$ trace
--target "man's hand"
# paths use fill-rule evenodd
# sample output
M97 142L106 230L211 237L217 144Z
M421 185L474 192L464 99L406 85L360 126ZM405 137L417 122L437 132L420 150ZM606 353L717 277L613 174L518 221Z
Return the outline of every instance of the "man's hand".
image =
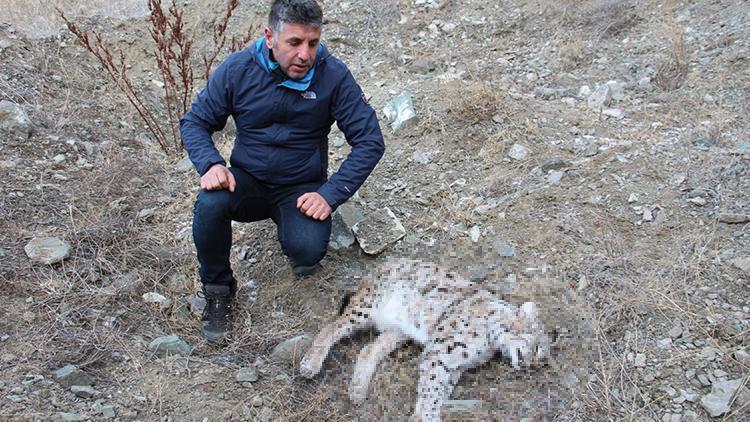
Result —
M308 217L322 221L329 217L332 211L332 208L322 196L316 192L309 192L300 196L297 201L297 208Z
M213 190L227 189L231 192L234 192L236 184L234 176L224 165L218 164L214 164L200 179L200 188L210 191Z

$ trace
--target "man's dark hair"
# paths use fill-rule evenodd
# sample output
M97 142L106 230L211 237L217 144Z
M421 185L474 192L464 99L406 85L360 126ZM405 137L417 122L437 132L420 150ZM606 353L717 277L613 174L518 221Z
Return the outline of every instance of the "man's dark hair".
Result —
M274 33L280 33L284 23L291 23L307 25L319 28L322 26L323 15L322 10L316 0L273 0L269 14L268 25Z

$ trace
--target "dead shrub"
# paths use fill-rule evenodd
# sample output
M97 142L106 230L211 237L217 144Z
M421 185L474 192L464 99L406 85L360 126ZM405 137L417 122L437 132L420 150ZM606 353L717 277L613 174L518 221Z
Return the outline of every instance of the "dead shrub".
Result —
M558 41L559 46L558 49L558 56L562 69L566 71L569 71L575 68L583 62L586 55L585 52L585 45L583 41L580 37L569 37L565 39Z
M673 28L670 38L670 47L658 65L654 78L656 85L665 91L672 91L681 87L686 79L688 71L688 58L683 34L681 28Z
M445 105L445 111L461 124L465 124L472 125L489 119L497 113L498 109L498 105L501 98L498 90L486 83L470 82L460 82L456 81L448 84L443 91L442 97Z
M566 1L561 3L562 11L556 13L561 16L560 20L564 25L588 28L593 28L597 38L619 35L638 23L641 19L637 12L635 0L591 0L582 2Z

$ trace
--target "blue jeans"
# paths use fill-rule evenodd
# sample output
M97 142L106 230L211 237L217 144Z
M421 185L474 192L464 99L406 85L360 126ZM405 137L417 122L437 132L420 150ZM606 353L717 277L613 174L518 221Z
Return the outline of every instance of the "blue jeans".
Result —
M200 267L200 276L202 284L230 284L233 278L229 260L232 237L231 221L250 222L271 218L277 226L279 240L283 251L294 266L313 266L325 256L331 231L331 218L321 221L305 216L296 206L297 198L305 193L317 191L324 181L292 185L275 186L265 184L243 170L234 167L229 169L235 177L236 185L234 193L228 190L200 191L194 207L193 235Z

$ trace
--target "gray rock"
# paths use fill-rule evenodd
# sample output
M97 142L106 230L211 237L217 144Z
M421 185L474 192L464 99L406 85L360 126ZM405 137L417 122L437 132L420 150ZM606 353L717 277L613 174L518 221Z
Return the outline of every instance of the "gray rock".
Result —
M621 119L624 117L624 113L621 109L617 108L605 108L607 109L603 109L601 113L605 116L610 117L617 119Z
M693 146L700 148L707 149L712 147L715 145L715 141L712 140L707 138L695 138L692 142Z
M610 88L610 92L612 100L617 101L622 101L625 97L625 89L626 85L624 82L620 82L613 80L606 82L606 85Z
M541 167L542 173L547 173L552 170L561 170L566 168L571 165L567 162L558 158L557 158L546 161Z
M749 354L744 350L738 350L732 354L733 358L742 364L746 366L750 367L750 354Z
M587 103L590 108L597 109L601 109L606 107L610 105L612 100L612 95L611 88L608 84L603 84L598 87L587 99Z
M551 185L558 185L565 174L565 171L560 170L556 170L551 172L550 172L547 178L548 184Z
M744 153L750 152L750 141L748 141L740 145L739 150Z
M730 405L734 399L735 404L741 406L750 401L750 392L743 384L744 379L738 379L734 380L718 382L713 384L711 393L706 395L701 398L701 404L711 417L716 417L726 414L730 409Z
M93 381L87 373L71 364L69 364L54 371L54 378L62 385L66 387L70 387L75 385L79 386L92 385Z
M160 357L174 356L175 355L188 356L192 349L190 345L175 335L169 335L156 338L150 342L147 349Z
M731 224L744 224L750 222L750 214L730 213L721 213L717 216L717 220L722 223Z
M387 206L381 210L368 214L366 219L355 224L352 229L362 250L369 255L375 255L385 250L390 244L394 243L403 238L406 234L404 227L392 211Z
M700 417L697 413L690 410L686 410L683 414L682 422L695 422L700 421Z
M677 339L682 336L683 331L681 327L680 326L676 326L671 329L667 333L669 337L673 339Z
M529 148L517 143L512 145L508 153L509 157L515 160L521 161L527 159L530 153Z
M252 383L258 381L259 377L257 369L253 367L246 367L238 370L235 378L239 382L243 383L248 382Z
M333 143L334 147L339 148L345 145L346 144L346 140L345 138L340 136L337 136L332 139L332 145Z
M172 304L172 300L156 292L146 292L142 297L145 303L153 304L157 305L162 313L170 308Z
M0 133L4 133L18 139L27 139L33 134L33 127L30 119L22 107L15 103L3 99L0 103Z
M176 165L175 164L175 169L177 172L184 173L190 171L194 169L193 163L191 161L188 156L185 156L185 157L178 161Z
M262 396L258 395L256 395L251 401L250 405L253 407L259 407L263 406L264 400Z
M350 227L345 222L341 214L337 211L332 216L332 226L329 244L330 247L335 250L339 250L347 248L353 245L356 241L355 237Z
M637 367L645 367L647 359L645 354L639 354L636 354L634 364Z
M337 208L336 213L340 214L344 224L350 229L355 225L366 218L365 214L361 207L357 205L354 202L350 201L343 204Z
M446 414L464 413L475 414L479 413L482 410L483 402L482 400L445 400L443 406L442 411Z
M84 398L91 398L98 395L98 391L92 387L87 385L74 385L70 387L70 391L79 397Z
M104 405L106 406L102 406L100 410L103 417L107 419L112 419L117 417L117 414L114 408L114 406L110 405Z
M415 122L417 117L413 107L412 96L409 91L403 91L400 95L386 104L383 111L391 127L395 131L407 127Z
M686 390L680 389L680 395L687 401L692 403L696 402L699 398L699 394L691 390Z
M206 301L205 298L195 296L190 299L190 310L192 314L198 317L202 317L202 315L206 305Z
M69 412L60 412L57 414L59 419L63 421L68 422L86 421L92 419L88 415L84 414L80 414Z
M657 340L657 347L661 349L667 349L671 348L672 344L672 339L670 338L665 338L663 339Z
M51 237L33 238L24 248L26 254L31 260L43 263L43 264L50 265L61 262L70 256L71 246L66 242L58 238Z
M665 413L662 418L662 422L681 422L682 419L681 414L669 413Z
M275 361L290 363L296 365L310 346L312 342L312 337L308 334L304 334L279 343L272 351L270 358Z
M737 258L731 261L732 265L735 267L748 274L750 274L750 258L744 257L746 258Z

